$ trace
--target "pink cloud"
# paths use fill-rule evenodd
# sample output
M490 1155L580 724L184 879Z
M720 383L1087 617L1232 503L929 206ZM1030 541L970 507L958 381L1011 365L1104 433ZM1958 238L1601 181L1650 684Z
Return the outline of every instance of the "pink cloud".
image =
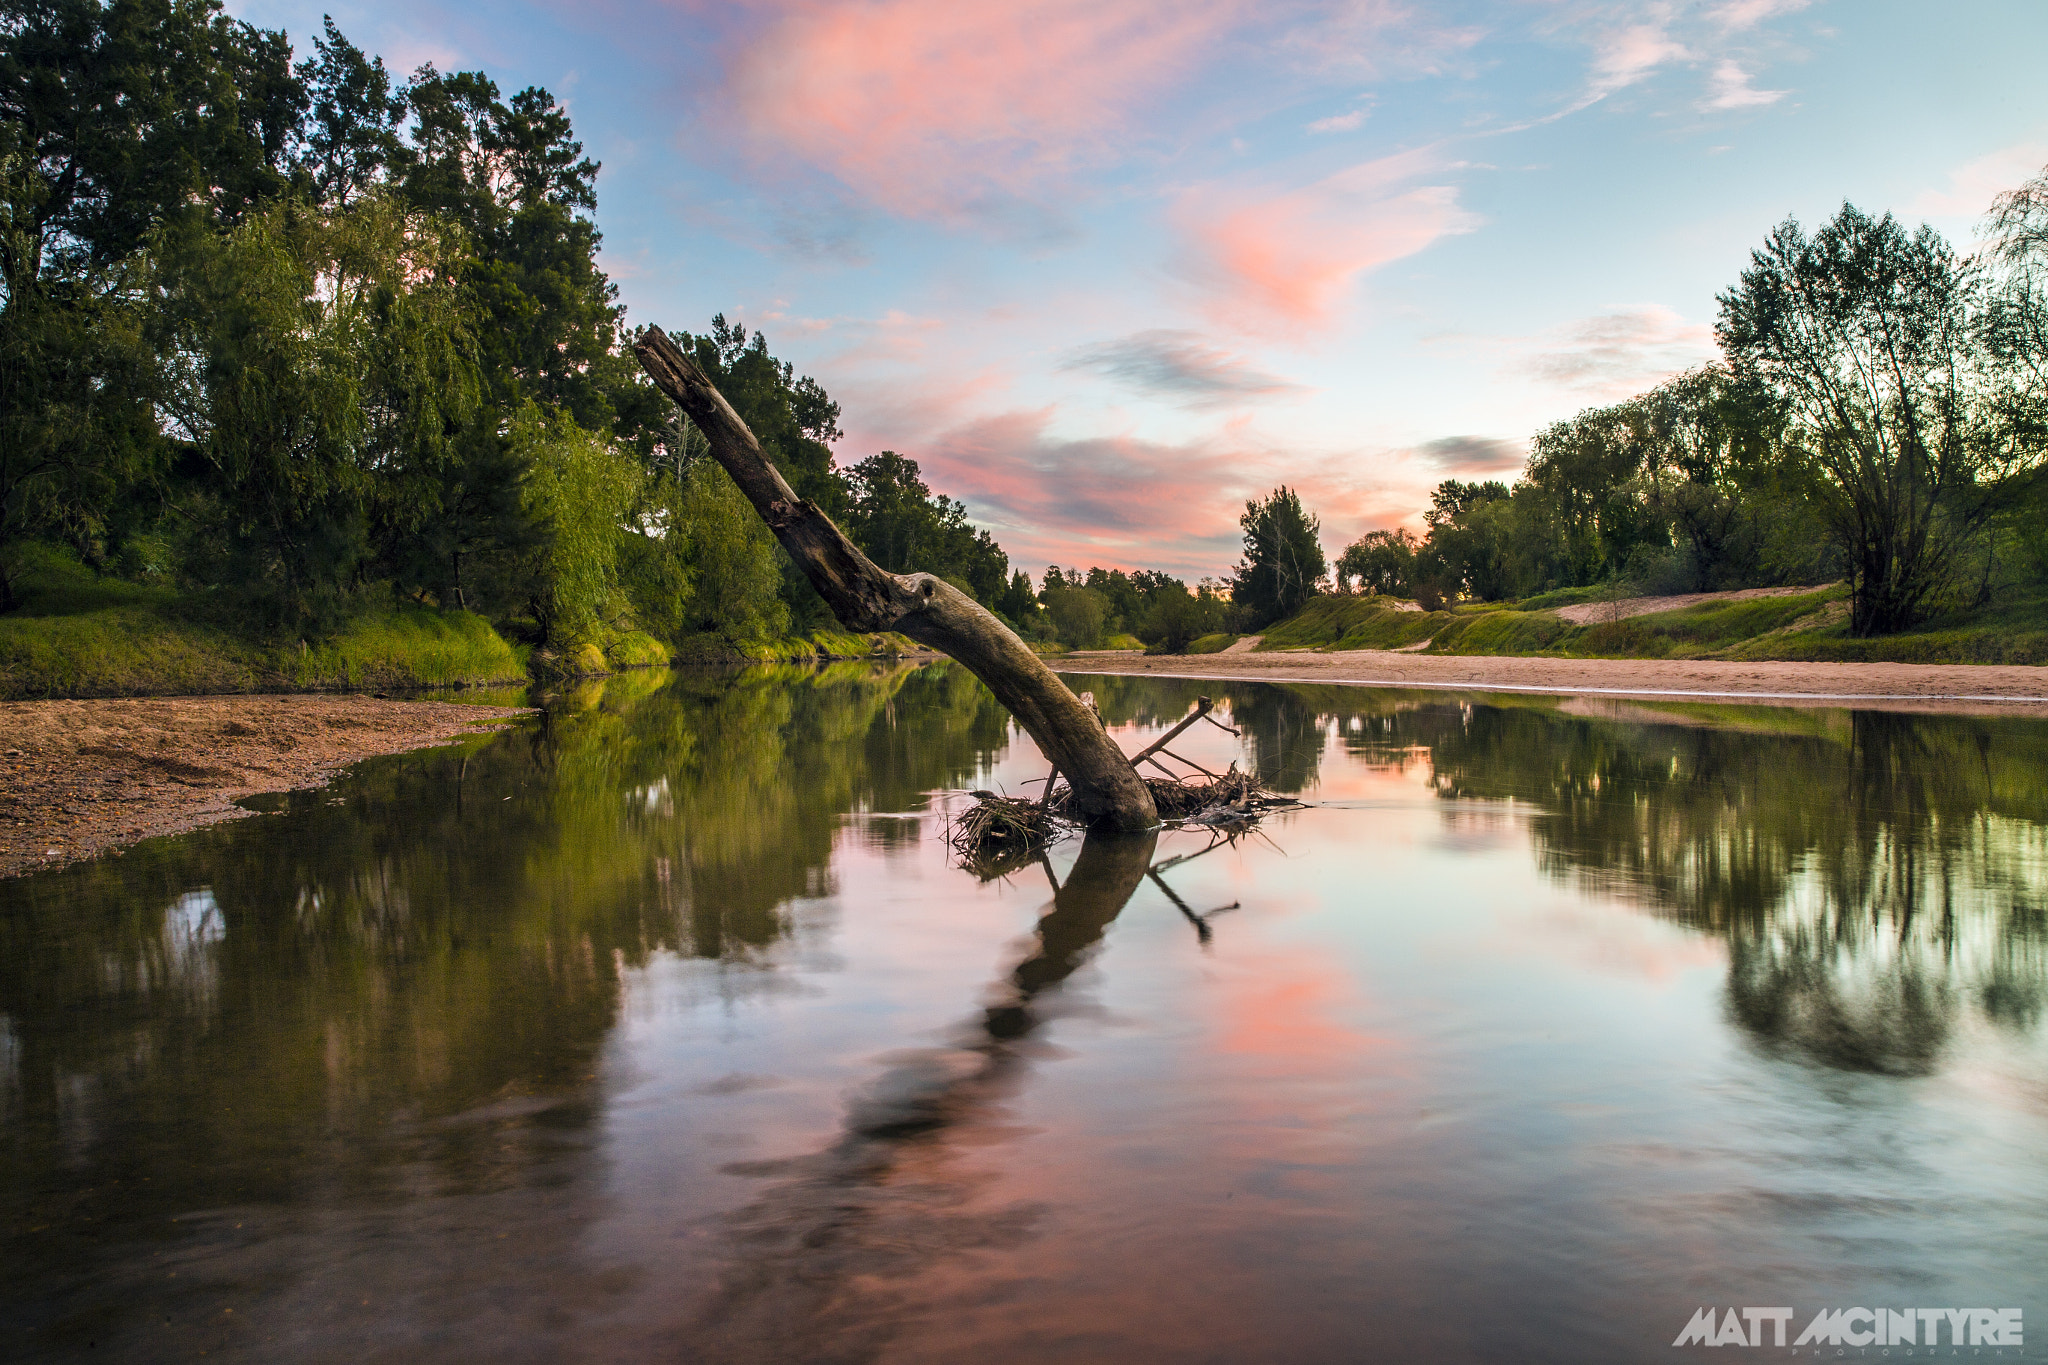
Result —
M1403 450L1370 454L1356 450L1304 452L1297 446L1275 446L1235 419L1189 441L1157 441L1125 432L1076 438L1057 434L1058 410L1049 407L961 417L925 426L921 437L900 426L889 438L854 430L839 451L843 462L887 445L917 460L930 487L965 502L974 521L988 528L1018 567L1037 573L1046 565L1164 570L1188 580L1227 574L1241 552L1243 504L1284 482L1323 520L1325 550L1333 556L1366 529L1414 519L1443 468ZM958 413L965 405L948 399L924 414L927 419Z
M1069 439L1051 433L1052 409L1010 412L976 419L936 436L916 453L932 484L967 503L976 520L988 525L1018 566L1036 570L1048 564L1161 569L1196 577L1223 572L1236 557L1246 464L1261 456L1222 438L1180 444L1150 441L1125 434Z
M1191 72L1243 15L1246 0L1030 0L1004 5L961 4L954 0L793 0L743 43L727 67L724 93L730 110L760 149L784 153L829 173L858 193L902 215L942 219L1018 196L1120 154L1133 110Z
M1604 33L1596 43L1591 93L1597 99L1642 80L1662 65L1686 59L1690 55L1683 44L1670 37L1661 23L1652 22L1622 26Z
M1328 324L1358 275L1420 251L1442 236L1471 230L1480 220L1458 207L1456 187L1441 185L1401 189L1402 183L1449 167L1430 149L1418 149L1351 167L1302 188L1244 202L1240 195L1214 185L1184 196L1175 213L1198 255L1197 274L1217 291L1216 312L1233 325L1296 328Z
M1952 170L1947 188L1925 190L1913 200L1912 211L1921 214L1978 217L1987 213L1997 195L2017 188L2048 165L2048 143L2026 140L1974 158Z
M1710 95L1701 104L1702 109L1723 110L1758 107L1774 103L1790 92L1783 90L1758 90L1751 85L1751 76L1734 60L1725 60L1719 63L1712 74Z
M1806 8L1811 0L1729 0L1711 10L1708 17L1724 31L1733 32L1748 29L1770 19Z

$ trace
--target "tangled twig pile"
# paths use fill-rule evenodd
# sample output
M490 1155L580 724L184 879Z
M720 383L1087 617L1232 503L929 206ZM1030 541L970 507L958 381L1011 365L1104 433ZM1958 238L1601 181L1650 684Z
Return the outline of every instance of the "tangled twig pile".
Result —
M1046 779L1049 791L1037 802L976 791L977 803L950 823L947 839L966 867L988 876L998 875L1072 832L1076 818L1072 810L1072 791L1055 772ZM1206 715L1213 704L1204 696L1195 711L1132 761L1150 763L1170 775L1144 778L1162 820L1171 827L1194 826L1239 829L1256 822L1269 809L1301 805L1299 801L1267 792L1250 773L1241 772L1234 761L1224 774L1212 774L1183 758L1178 761L1202 774L1200 779L1177 777L1154 755L1171 754L1164 746L1199 719L1227 728Z
M1045 804L981 792L977 803L949 824L946 838L965 866L986 876L1000 875L1071 833L1070 823L1056 819Z

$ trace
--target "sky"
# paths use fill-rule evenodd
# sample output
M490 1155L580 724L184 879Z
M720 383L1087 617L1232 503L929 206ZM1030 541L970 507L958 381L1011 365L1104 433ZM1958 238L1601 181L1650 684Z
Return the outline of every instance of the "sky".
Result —
M1991 199L2048 166L2048 84L2038 73L2048 25L2043 0L1705 0L1701 3L1213 0L587 0L583 3L229 0L229 11L309 46L323 15L394 68L482 69L509 94L539 84L563 101L600 173L598 224L629 323L701 332L715 313L766 333L771 351L819 380L843 407L842 466L886 448L906 454L1034 574L1050 562L1224 576L1239 555L1243 504L1283 483L1300 490L1332 555L1367 530L1418 525L1430 488L1445 478L1514 478L1535 431L1712 359L1716 299L1786 215L1813 228L1849 201L1973 244Z

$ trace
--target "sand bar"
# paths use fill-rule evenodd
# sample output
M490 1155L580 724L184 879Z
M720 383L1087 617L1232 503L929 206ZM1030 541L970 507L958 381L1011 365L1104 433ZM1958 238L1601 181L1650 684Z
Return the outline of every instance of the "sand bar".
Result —
M56 701L0 703L0 876L15 875L91 857L137 841L250 814L232 802L248 795L320 786L342 768L363 759L448 741L525 713L511 708L355 696L294 695Z
M1057 671L1144 674L1166 677L1626 697L1909 710L2048 715L2048 667L2012 665L1929 665L1882 663L1753 662L1428 655L1376 650L1332 652L1282 651L1184 656L1149 656L1120 651L1076 652L1050 661Z

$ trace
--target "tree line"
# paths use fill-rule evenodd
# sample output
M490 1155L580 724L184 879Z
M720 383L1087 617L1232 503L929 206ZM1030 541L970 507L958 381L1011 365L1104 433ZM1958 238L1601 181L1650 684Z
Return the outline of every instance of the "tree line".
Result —
M54 548L101 572L208 593L254 625L307 634L388 597L479 612L546 647L567 650L637 628L661 637L772 638L831 626L830 616L692 429L640 373L616 289L598 263L597 172L558 100L537 86L506 96L487 74L421 68L402 79L327 22L302 60L284 35L229 18L215 0L8 0L0 6L0 610L13 607L25 575ZM993 608L1015 587L1006 554L957 501L931 490L915 461L888 450L841 468L832 456L841 408L819 384L771 355L765 337L719 316L704 333L679 335L799 493L821 504L884 569L938 573Z
M1421 539L1402 529L1370 532L1346 549L1334 568L1338 589L1416 598L1432 609L1458 597L1499 601L1606 582L1649 594L1847 580L1852 634L1881 635L2048 583L2048 171L1992 205L1985 248L1966 257L1926 225L1916 231L1848 205L1810 235L1791 219L1776 227L1733 287L1718 296L1721 358L1618 405L1590 410L1538 432L1517 482L1445 480L1434 489Z
M283 34L231 19L215 0L0 0L0 611L52 546L100 572L207 593L253 624L304 636L380 599L472 610L546 648L566 651L637 629L667 640L775 638L830 627L829 614L689 426L637 369L617 291L598 263L597 172L558 100L537 86L506 96L487 74L422 68L400 78L328 22L302 58ZM1328 564L1316 518L1286 486L1244 509L1244 558L1226 580L1053 566L1036 582L902 453L836 462L840 407L819 383L772 355L764 336L723 318L677 339L719 386L799 494L822 505L885 570L939 573L1032 638L1086 647L1127 635L1163 649L1281 619L1329 586L1438 601L1509 598L1602 582L1673 591L1847 578L1857 634L1883 633L2048 576L2042 455L2048 396L2048 175L1998 200L1979 254L1848 207L1811 236L1787 221L1720 300L1721 361L1539 433L1516 483L1445 481L1434 490L1423 535L1373 531Z

